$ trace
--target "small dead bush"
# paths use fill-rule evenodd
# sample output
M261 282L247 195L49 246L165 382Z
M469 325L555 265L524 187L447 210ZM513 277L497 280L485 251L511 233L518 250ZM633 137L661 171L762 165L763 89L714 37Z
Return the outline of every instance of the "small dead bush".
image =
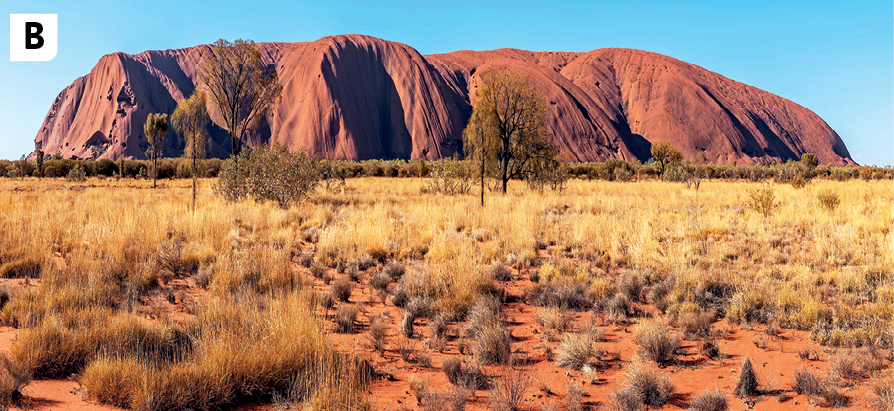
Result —
M585 365L589 364L590 360L597 352L588 335L569 333L564 336L556 351L557 351L556 365L560 367L576 370L580 370Z
M21 397L21 391L31 380L31 373L27 368L9 358L4 354L0 354L0 408L4 409Z
M727 411L729 407L727 397L718 389L714 389L703 392L694 398L690 404L689 411Z
M498 411L515 411L521 409L526 394L533 384L534 380L528 369L512 367L509 372L497 379L493 387L490 392L489 401L490 410Z
M405 306L407 302L408 296L404 287L400 283L391 289L391 300L395 307L401 308Z
M369 341L375 350L380 353L384 351L386 339L387 325L383 319L379 316L375 316L371 321L369 329Z
M630 386L626 386L613 392L609 396L605 407L606 411L641 411L645 409L641 393L634 387Z
M488 270L490 277L497 281L507 281L511 279L511 271L503 264L499 262L493 262L488 268Z
M428 318L432 314L434 303L431 297L425 296L417 296L410 299L406 305L405 310L414 318Z
M676 354L680 346L680 337L669 330L667 324L664 320L656 319L648 319L643 321L634 329L633 336L634 340L643 356L660 364L668 364L675 361Z
M562 332L567 331L571 323L572 317L568 311L555 307L547 307L539 310L537 317L537 321L545 330L552 330Z
M414 324L415 318L408 312L404 312L402 316L401 321L400 327L401 333L405 338L412 338L414 331Z
M473 354L477 360L483 364L505 364L509 362L511 351L511 338L510 333L506 326L500 321L491 321L486 323L481 324L474 336L474 344L472 348Z
M337 308L336 319L336 324L338 332L343 333L353 333L355 330L355 324L359 311L359 310L354 304L342 304Z
M325 273L328 271L327 267L323 265L318 263L313 263L310 268L310 272L314 278L321 279L323 278Z
M406 270L403 264L393 261L389 261L382 270L382 272L390 277L392 281L397 281L405 274Z
M383 271L375 274L371 277L369 281L370 285L376 290L382 293L386 293L389 285L392 281L392 277L388 274Z
M814 396L821 395L824 389L825 381L819 376L802 367L796 371L791 387L796 394L801 395Z
M667 375L660 375L656 367L652 364L640 361L636 361L630 365L626 375L626 385L634 389L637 396L643 404L653 407L662 407L674 394L675 386Z
M348 302L352 293L353 288L353 284L350 279L346 276L341 276L335 281L331 284L331 292L334 298L340 301L344 302Z
M758 386L759 386L756 375L751 362L748 356L746 356L743 361L739 371L736 385L734 391L736 395L743 396L754 396L758 394Z
M871 402L874 408L881 411L890 411L894 410L894 373L888 373L872 380L871 385L872 389L871 394Z

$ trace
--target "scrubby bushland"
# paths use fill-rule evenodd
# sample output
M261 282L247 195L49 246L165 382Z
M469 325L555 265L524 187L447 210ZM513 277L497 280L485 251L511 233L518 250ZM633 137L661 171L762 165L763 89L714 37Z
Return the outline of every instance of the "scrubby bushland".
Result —
M226 200L235 201L246 198L258 201L273 201L281 207L286 207L303 199L317 187L321 177L316 165L304 152L291 152L285 147L275 142L244 151L235 158L225 161L219 174L218 181L214 188L215 193Z

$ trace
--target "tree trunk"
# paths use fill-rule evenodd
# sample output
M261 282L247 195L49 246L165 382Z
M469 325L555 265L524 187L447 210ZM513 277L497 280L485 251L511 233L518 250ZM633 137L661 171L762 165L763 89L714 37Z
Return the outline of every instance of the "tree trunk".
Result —
M192 173L193 181L192 204L192 210L195 214L196 197L197 185L197 157L195 153L195 145L194 143L193 154L193 158Z
M480 170L481 188L481 205L483 208L485 204L484 201L484 193L485 185L484 181L485 167L485 162L486 158L482 152L481 156L482 158Z
M508 175L509 161L508 156L504 156L502 160L501 168L502 174L501 178L502 180L502 194L506 194L508 190L508 181L509 177Z
M153 159L153 188L156 188L157 174L157 153L156 155L154 148L152 153Z

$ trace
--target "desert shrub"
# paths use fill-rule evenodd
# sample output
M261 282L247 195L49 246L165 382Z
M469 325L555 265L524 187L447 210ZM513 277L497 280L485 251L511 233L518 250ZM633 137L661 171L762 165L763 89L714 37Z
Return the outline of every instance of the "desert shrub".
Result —
M553 330L561 332L568 330L572 319L570 313L563 309L556 307L547 307L540 310L537 315L537 322L543 326L545 331Z
M474 363L469 363L464 365L461 357L449 357L443 361L443 372L451 383L457 386L472 390L477 390L485 388L487 384L487 377L483 372L481 368Z
M70 169L66 176L66 181L73 182L81 182L86 181L86 173L84 169L80 164L76 164L73 168Z
M488 268L489 274L494 280L499 281L507 281L511 279L511 273L509 269L503 264L499 262L493 262Z
M317 263L313 263L310 267L310 272L313 277L318 279L322 279L324 275L328 270L324 265Z
M0 408L6 409L15 401L21 397L21 391L31 380L31 372L17 362L13 361L5 354L0 354Z
M746 204L750 209L760 213L765 217L771 215L774 210L780 206L776 199L774 191L768 182L768 184L761 188L750 190L748 192L748 198Z
M660 407L665 404L674 394L675 387L673 383L667 375L659 375L657 368L653 365L638 360L630 365L626 374L626 386L631 388L642 403L651 407Z
M393 261L389 261L382 270L382 273L388 275L392 281L397 281L405 274L406 270L403 264Z
M444 359L442 368L445 375L452 384L457 385L463 384L462 383L463 372L462 367L462 359L459 357L451 357Z
M555 158L544 157L534 159L532 164L531 171L526 178L526 182L530 188L541 192L547 187L555 191L561 191L565 189L567 181L570 177L568 170L568 166L566 162Z
M467 160L445 159L428 162L429 172L428 176L423 185L423 192L451 195L468 193L471 189L474 182L475 171L473 162Z
M841 394L830 382L803 367L796 371L793 381L791 385L796 394L805 395L809 398L821 398L828 405L832 407L839 407L846 406L850 399Z
M385 293L388 287L392 280L392 278L386 271L381 271L371 276L369 282L372 287L376 290L380 292Z
M719 389L715 389L703 392L694 398L690 404L689 411L726 411L729 407L727 398Z
M598 352L593 345L588 335L569 333L564 336L557 349L557 354L556 365L560 367L576 370L580 370L583 366L588 364L593 356Z
M466 402L468 401L469 393L467 390L461 387L454 387L443 392L436 392L426 389L420 400L423 411L461 411L465 410Z
M359 309L354 304L340 304L336 313L336 321L337 331L341 333L353 333L355 330L355 324L359 311Z
M496 379L494 386L490 391L489 402L490 409L497 411L512 411L519 410L523 404L525 395L533 383L533 378L527 369L512 367L509 372Z
M272 201L284 208L302 200L319 185L320 175L314 163L305 152L292 153L285 147L276 143L243 150L237 157L225 160L219 173L218 181L213 187L215 194L228 201L236 201L246 198L259 202Z
M331 290L333 297L338 300L344 302L348 302L352 292L353 288L353 284L348 276L341 276L331 284Z
M597 310L603 313L610 321L617 322L627 321L628 315L632 314L633 306L626 294L618 292L613 296L609 298L603 298L596 302L596 306Z
M411 298L410 298L405 307L407 313L415 319L418 318L428 318L433 312L434 301L429 296L416 296Z
M795 188L803 188L809 181L812 176L810 168L800 161L789 161L783 164L778 164L773 167L774 180L778 183L785 184L790 184Z
M871 403L874 408L881 411L889 411L894 410L894 374L888 373L886 374L874 379L871 383Z
M376 262L374 258L368 253L364 253L349 263L356 265L358 269L364 271L374 266L375 266Z
M367 160L362 163L362 170L363 176L370 177L379 177L384 176L384 171L381 162L377 160Z
M414 331L414 322L416 317L412 316L409 312L404 312L401 318L400 329L402 335L406 338L412 338Z
M315 297L315 301L319 304L319 306L325 310L328 310L334 307L335 301L331 293L332 292L318 292Z
M401 284L399 284L392 288L390 293L391 297L392 304L399 308L404 307L406 303L408 298L406 290Z
M583 284L579 284L562 282L563 283L539 283L526 290L525 294L528 302L540 307L559 307L567 309L586 309L593 306L593 298L591 293L587 286Z
M641 394L635 387L629 386L625 386L611 393L608 398L605 409L608 411L640 411L645 409L641 395Z
M758 380L750 360L747 355L741 364L737 379L736 385L734 391L736 395L745 396L754 396L758 394Z
M566 397L565 406L565 411L584 411L584 403L583 398L584 394L583 390L580 385L575 383L570 383L567 390L568 393Z
M827 371L830 381L843 382L843 380L856 380L864 377L864 373L857 363L857 356L851 352L843 353L839 352L830 359L827 367Z
M707 337L710 332L712 324L714 320L714 313L701 311L699 312L689 312L685 313L678 319L677 323L680 329L682 329L687 339L693 339L703 337Z
M825 189L816 194L817 202L820 206L829 211L833 211L839 205L841 201L838 195L834 190L830 189Z
M617 284L617 290L627 296L633 302L641 301L641 297L643 293L645 286L642 275L635 270L624 270L619 277Z
M345 182L346 174L342 168L338 167L335 162L328 160L322 160L317 163L317 169L320 176L320 184L323 189L328 192L337 192L345 188Z
M432 319L429 325L430 337L434 339L442 339L446 337L450 315L446 313L440 313Z
M204 178L218 178L220 170L223 164L223 160L216 158L211 158L209 159L205 159L198 162L198 169L197 171L199 175Z
M640 322L634 330L633 335L634 340L643 356L660 364L667 364L672 363L675 359L676 353L680 346L680 337L669 330L666 322L659 319L649 320L647 319Z
M510 333L506 326L500 321L495 321L489 320L481 324L479 324L474 334L474 344L472 348L473 354L478 361L483 364L505 364L509 362L511 351L511 338Z
M387 329L387 325L381 317L377 316L371 320L369 330L369 340L374 349L380 353L384 351Z

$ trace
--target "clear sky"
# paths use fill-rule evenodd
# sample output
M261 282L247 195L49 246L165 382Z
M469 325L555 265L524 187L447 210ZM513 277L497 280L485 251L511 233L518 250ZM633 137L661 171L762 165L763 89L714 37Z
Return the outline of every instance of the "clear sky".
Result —
M894 165L894 6L891 1L615 1L482 1L470 2L394 1L217 1L213 2L185 1L2 1L0 12L21 14L58 13L59 51L51 62L9 62L9 29L0 29L0 46L5 50L0 58L0 158L16 158L33 150L33 140L56 95L78 77L87 74L102 55L115 52L137 53L149 49L181 48L226 39L244 38L259 41L310 41L329 35L357 33L405 43L425 54L448 52L464 49L483 50L507 47L531 50L584 51L605 47L633 48L660 53L686 61L791 100L814 111L838 132L859 164Z

